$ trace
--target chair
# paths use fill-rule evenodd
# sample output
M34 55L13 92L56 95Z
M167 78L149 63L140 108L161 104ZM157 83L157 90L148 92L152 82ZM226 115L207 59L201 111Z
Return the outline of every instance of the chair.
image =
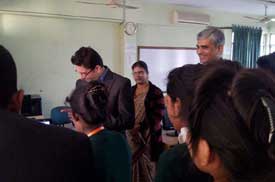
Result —
M174 130L174 128L168 116L168 113L166 108L165 107L164 114L162 119L163 129L166 130Z
M170 120L168 116L168 113L166 108L165 107L164 114L162 121L162 126L163 130L167 131L165 132L167 136L176 137L178 136L178 134L176 130L174 129L173 125Z
M54 107L51 111L51 124L59 126L63 126L63 128L65 124L71 123L71 121L69 117L67 112L60 112L65 109L70 109L70 107L64 106L57 106L59 107Z

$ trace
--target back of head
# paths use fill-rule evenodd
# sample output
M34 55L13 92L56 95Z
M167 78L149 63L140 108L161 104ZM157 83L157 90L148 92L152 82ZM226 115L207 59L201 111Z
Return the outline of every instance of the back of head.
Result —
M233 179L242 179L253 178L258 169L262 169L262 164L266 162L267 158L263 155L261 155L263 150L259 148L251 137L250 131L247 128L239 114L236 110L233 104L230 91L233 79L238 72L227 65L221 65L219 66L213 67L208 70L198 84L193 102L189 119L191 135L192 151L196 154L198 147L199 140L202 139L206 140L211 149L211 151L216 153L222 162L225 169L229 172Z
M204 71L205 70L206 72L213 67L222 66L224 66L236 72L237 72L242 69L242 67L240 63L239 62L226 59L221 59L223 60L216 60L210 61L203 65L205 65Z
M267 71L272 72L270 73L275 74L275 52L272 53L268 55L263 56L258 58L257 63L258 67Z
M93 69L98 65L102 67L103 66L103 62L101 56L98 54L99 53L92 48L90 47L81 47L78 51L77 50L73 56L72 56L71 60L72 64L79 66L83 66L88 69Z
M213 27L209 27L198 33L197 38L197 40L204 39L209 39L213 42L215 46L219 46L222 45L222 47L225 43L225 37L223 32L217 28Z
M17 75L16 66L14 61L11 55L8 50L1 45L0 46L0 108L2 109L6 109L10 101L12 96L17 90Z
M200 78L202 70L204 66L202 64L198 64L194 65L189 64L178 68L176 68L169 72L167 79L168 80L167 85L167 93L171 98L174 102L176 98L178 98L184 103L182 109L182 115L184 120L186 120L189 114L189 106L192 101L196 81Z
M261 147L271 159L271 160L275 160L275 136L273 136L274 129L275 111L275 81L273 77L268 74L264 71L259 69L250 70L246 69L239 73L234 79L231 92L234 103L237 110L242 117L247 127L251 132L260 149Z
M68 100L73 111L74 112L80 115L88 125L95 125L100 124L105 122L107 118L107 110L106 112L107 106L108 96L106 86L105 88L104 84L97 81L92 81L81 87L77 87L73 92Z

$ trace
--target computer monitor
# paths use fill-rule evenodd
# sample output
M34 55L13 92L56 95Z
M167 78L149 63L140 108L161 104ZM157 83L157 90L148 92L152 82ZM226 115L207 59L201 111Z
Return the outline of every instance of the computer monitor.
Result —
M21 111L22 115L27 116L35 116L42 115L41 98L39 95L24 95L22 106L22 107Z

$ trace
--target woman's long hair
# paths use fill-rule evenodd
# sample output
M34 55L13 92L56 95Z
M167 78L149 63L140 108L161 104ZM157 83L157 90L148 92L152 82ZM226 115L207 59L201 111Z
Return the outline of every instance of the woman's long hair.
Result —
M254 70L246 70L238 72L227 65L219 65L208 70L200 81L196 90L189 119L191 135L192 150L196 155L199 139L201 138L205 139L208 143L212 151L216 153L220 158L226 170L230 172L233 181L244 180L248 180L252 181L261 178L272 165L271 159L266 148L262 147L262 141L258 142L255 133L248 125L248 123L252 123L254 117L248 117L247 114L241 111L243 107L247 107L251 104L245 104L246 99L254 103L257 99L251 96L245 95L246 91L248 92L251 87L243 88L239 88L240 78L248 72L251 72L252 75L248 76L247 78L252 85L258 85L259 79L251 79L253 74L255 78L265 75L258 75L259 73ZM264 121L262 120L258 122L270 123L264 116L267 113L263 112L259 115L263 116ZM264 85L260 85L259 88L265 89ZM269 129L262 131L262 132L269 133ZM265 84L269 85L273 82L271 81ZM260 128L261 127L256 127L257 133ZM266 91L270 93L271 89ZM247 118L251 118L248 122ZM240 95L240 90L242 91Z
M107 110L106 112L107 107L108 97L107 90L103 83L101 83L97 81L92 81L82 86L76 88L71 95L68 100L72 109L72 111L80 115L88 125L94 125L98 124L103 123L107 120Z

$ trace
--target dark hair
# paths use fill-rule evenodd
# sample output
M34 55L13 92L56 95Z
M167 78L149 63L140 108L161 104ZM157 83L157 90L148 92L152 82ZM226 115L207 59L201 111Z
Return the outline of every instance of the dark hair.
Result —
M15 63L11 55L8 50L1 45L0 46L0 108L5 109L6 109L10 101L12 96L17 90L17 72Z
M213 60L206 63L208 64L204 64L206 67L204 69L206 72L213 67L219 66L223 66L227 67L232 70L236 72L242 69L242 67L240 63L239 62L226 59L221 59L223 60Z
M134 70L135 67L139 67L144 69L148 75L148 73L149 73L147 65L144 61L138 60L140 61L135 62L132 66L132 70Z
M266 151L271 159L275 161L275 136L273 136L271 125L275 125L275 82L274 78L267 73L262 70L257 69L253 70L248 70L248 69L239 73L234 79L231 91L234 103L237 109L245 123L251 132L257 144ZM269 134L272 136L269 142Z
M94 125L98 124L103 123L106 121L107 117L107 112L106 110L108 98L107 90L103 83L101 83L97 81L92 81L81 87L76 88L71 95L67 100L69 102L71 107L73 111L74 112L82 116L85 122L90 125Z
M192 150L196 155L199 139L201 138L205 139L208 143L212 151L216 153L222 161L224 166L231 174L233 181L244 180L252 181L259 177L263 177L263 172L271 167L270 162L271 161L266 154L266 150L256 142L254 137L250 130L247 126L242 117L238 111L238 107L235 107L233 100L235 99L235 87L231 88L234 78L237 78L238 71L233 69L227 65L223 64L216 67L212 67L205 73L204 77L200 80L196 89L195 96L191 107L191 111L189 119L191 135ZM254 100L254 98L249 98L250 100Z
M272 53L268 55L263 56L258 58L257 63L258 67L268 71L274 74L275 74L275 52Z
M181 67L177 68L174 69L169 72L167 80L168 80L167 85L167 93L171 98L174 102L178 97L183 103L184 101L184 104L182 108L182 116L185 121L188 117L189 113L189 106L192 101L194 89L195 89L195 83L197 79L201 76L201 73L203 66L202 64L198 64L194 65L189 64Z
M79 66L84 66L84 67L89 69L93 69L98 65L102 67L103 66L103 62L101 56L98 54L99 53L92 48L90 47L81 47L78 51L77 50L73 56L72 56L71 60L72 64Z

